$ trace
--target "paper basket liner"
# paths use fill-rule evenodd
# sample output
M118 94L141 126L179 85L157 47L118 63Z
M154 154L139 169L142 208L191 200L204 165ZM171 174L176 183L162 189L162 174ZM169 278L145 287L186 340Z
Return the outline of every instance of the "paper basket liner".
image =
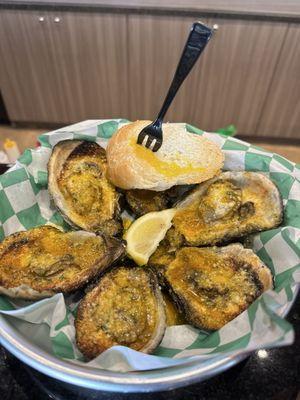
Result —
M173 366L188 362L195 356L202 362L208 362L213 358L245 352L263 347L275 347L290 344L293 340L293 328L289 323L280 317L282 311L294 298L297 284L300 280L300 166L282 157L240 140L220 134L204 132L188 124L181 124L187 131L204 136L219 145L225 155L224 170L235 170L258 171L265 173L278 187L283 198L284 210L284 223L278 228L254 235L253 250L271 270L274 277L274 290L266 292L245 311L218 331L208 334L188 325L168 327L161 343L153 355L147 355L122 346L116 346L106 351L95 359L87 363L76 347L75 340L74 318L78 301L74 295L65 297L61 294L36 302L9 299L0 295L0 312L27 321L32 324L48 324L53 354L72 363L83 363L87 366L116 371L148 370ZM129 121L121 119L112 120L88 120L40 136L40 147L33 150L27 149L19 159L15 166L0 177L0 240L12 233L48 223L58 224L66 230L70 229L56 210L50 200L47 188L47 164L53 147L57 142L67 139L82 139L96 142L105 147L109 139L119 127Z

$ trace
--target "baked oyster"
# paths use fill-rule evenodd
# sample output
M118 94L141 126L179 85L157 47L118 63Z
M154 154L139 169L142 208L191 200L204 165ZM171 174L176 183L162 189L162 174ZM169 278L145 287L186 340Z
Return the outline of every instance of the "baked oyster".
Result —
M138 217L150 212L160 211L172 206L180 198L189 191L190 191L193 185L181 185L179 186L174 186L167 190L159 192L150 190L139 189L135 189L124 191L126 201L129 207L134 214Z
M198 185L184 200L177 204L177 211L173 219L173 227L167 235L169 242L176 247L181 245L204 246L227 242L235 238L239 238L248 234L274 228L281 223L283 215L282 201L278 190L274 183L264 175L254 172L236 172L225 172L216 177Z
M0 244L0 293L13 297L28 299L37 299L51 296L58 292L68 293L83 286L93 278L99 276L102 272L125 252L122 242L113 238L107 239L89 232L81 231L76 231L65 233L51 226L41 226L30 230L16 233L9 236Z
M272 288L272 276L270 271L256 255L252 250L243 248L242 244L233 244L223 247L200 248L194 247L184 247L176 251L170 259L156 257L156 261L160 276L164 278L164 283L176 303L184 314L187 321L196 327L208 330L217 330L233 319L246 309L257 298L265 291ZM155 268L155 259L151 263Z
M75 321L76 337L77 346L88 359L92 359L107 349L115 345L123 345L145 353L150 353L159 345L165 330L165 315L163 299L154 274L149 270L138 267L128 267L120 266L103 276L96 287L85 296L79 305Z
M138 217L150 212L159 211L167 208L169 203L167 194L164 192L158 192L147 190L137 189L133 189L125 192L125 196L127 204L134 213Z
M106 175L107 171L106 151L96 143L92 142L76 140L66 140L58 143L54 148L48 164L48 189L56 207L61 213L65 220L73 227L96 233L100 232L112 236L116 235L121 232L122 226L120 218L119 195L115 188L108 180Z

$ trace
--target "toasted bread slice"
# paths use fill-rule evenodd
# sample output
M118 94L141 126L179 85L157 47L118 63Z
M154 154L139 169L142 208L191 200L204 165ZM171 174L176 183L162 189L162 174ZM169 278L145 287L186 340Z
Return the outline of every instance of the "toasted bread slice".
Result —
M137 138L142 129L150 123L150 121L137 121L124 126L110 139L107 149L108 174L111 181L118 187L125 189L147 189L157 191L162 191L177 185L193 184L202 182L218 174L223 166L224 156L220 148L213 142L199 135L187 132L183 124L163 124L163 143L160 149L155 153L141 145L137 145Z

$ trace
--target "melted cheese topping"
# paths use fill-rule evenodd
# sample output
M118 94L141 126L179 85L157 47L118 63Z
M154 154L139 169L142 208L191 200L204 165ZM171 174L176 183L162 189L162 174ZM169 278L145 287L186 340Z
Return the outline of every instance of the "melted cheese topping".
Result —
M74 236L70 236L56 229L48 227L40 227L20 234L14 241L10 238L2 243L0 253L0 281L1 285L7 288L16 287L22 285L27 285L37 291L50 290L60 291L88 278L91 272L102 257L106 247L101 237L90 236L74 240Z
M89 347L90 342L94 345L92 351L95 356L105 349L117 344L128 346L136 350L139 350L146 346L154 334L158 323L158 317L157 300L150 283L148 275L141 269L136 268L132 269L121 268L107 275L101 280L99 288L97 288L87 296L81 306L83 310L83 317L77 324L77 335L80 343L84 342L83 346Z
M258 231L268 228L268 222L265 221L263 211L266 206L264 203L264 193L260 187L260 192L256 192L252 187L246 187L242 188L242 200L240 204L237 198L237 208L233 197L232 202L232 212L227 209L231 203L225 203L225 207L221 208L224 192L219 184L220 192L220 200L217 208L212 201L213 207L210 209L206 207L206 203L209 204L209 199L205 198L205 194L199 199L195 201L188 206L177 211L173 219L173 225L178 233L183 235L185 239L189 244L196 245L211 245L230 238L231 237L242 236L253 231ZM242 208L247 203L253 203L251 212L247 213L247 209ZM209 211L214 212L210 221L207 217ZM218 201L217 193L214 193L214 203ZM216 215L218 210L220 215ZM223 184L226 185L226 180Z
M176 258L169 266L165 275L167 280L176 294L180 297L185 306L188 311L188 316L191 322L197 326L209 329L219 329L245 309L251 304L260 293L262 288L257 276L250 268L249 266L239 265L238 261L216 253L212 249L184 248L177 252Z
M112 235L116 233L113 224L113 220L116 208L118 204L118 195L115 189L106 178L106 163L99 154L92 154L67 159L63 169L57 181L60 190L67 204L67 208L66 213L75 224L85 229L97 232L103 228L107 222L111 224L112 231L106 232Z

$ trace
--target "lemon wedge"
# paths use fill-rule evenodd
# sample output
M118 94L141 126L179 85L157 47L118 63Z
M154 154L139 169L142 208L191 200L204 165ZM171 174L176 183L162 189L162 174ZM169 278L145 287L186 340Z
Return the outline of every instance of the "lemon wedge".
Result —
M157 212L151 212L144 215L133 222L124 236L124 238L127 242L127 247L126 249L129 256L140 266L147 264L149 258L157 248L160 242L164 237L167 231L172 225L172 218L174 217L176 210L174 209L169 209Z

